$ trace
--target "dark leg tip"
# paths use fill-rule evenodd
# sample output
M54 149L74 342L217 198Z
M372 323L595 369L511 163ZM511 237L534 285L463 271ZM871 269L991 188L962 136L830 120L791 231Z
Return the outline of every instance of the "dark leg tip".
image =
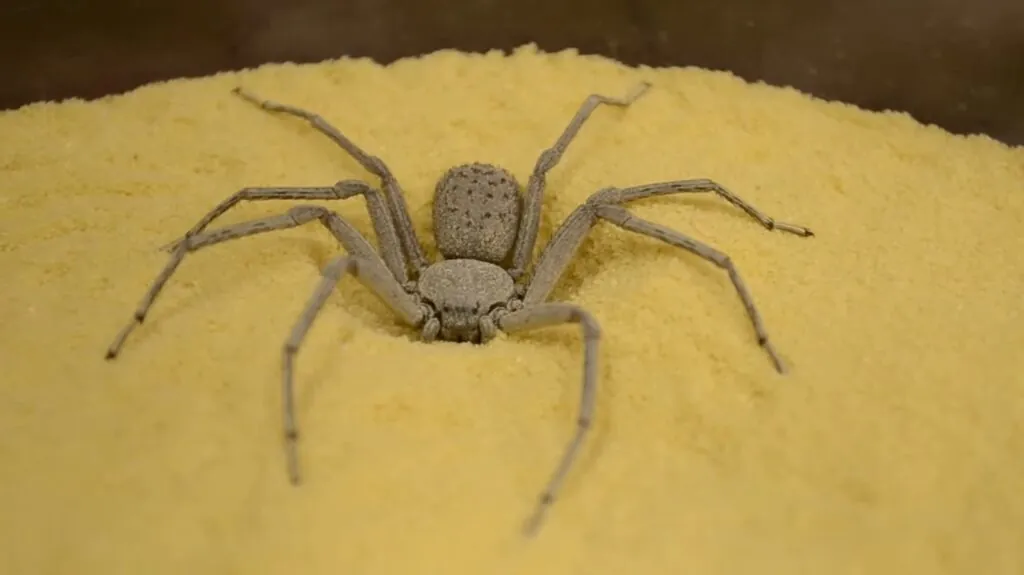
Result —
M105 359L109 361L110 360L115 360L118 354L116 350L110 349L105 353Z
M302 480L297 461L294 459L295 455L290 455L291 460L288 465L288 479L291 486L296 487L301 486Z
M528 518L523 527L523 535L527 538L533 538L539 532L544 521L546 513L554 501L554 495L549 492L544 492L538 499L537 505L534 510L533 514Z
M540 511L536 512L523 523L522 530L522 536L527 539L532 539L539 533L542 521L542 516Z

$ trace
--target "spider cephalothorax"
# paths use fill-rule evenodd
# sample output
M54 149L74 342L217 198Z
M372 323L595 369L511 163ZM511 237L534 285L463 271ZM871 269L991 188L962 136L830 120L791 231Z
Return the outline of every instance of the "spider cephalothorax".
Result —
M484 261L472 259L454 259L436 262L423 270L417 284L416 292L433 312L424 324L423 339L428 342L438 337L446 341L483 343L493 338L496 333L496 320L501 313L513 308L521 307L515 293L514 281L506 271L497 265Z
M704 192L714 193L745 212L769 230L780 230L806 237L813 235L807 228L775 221L712 180L696 179L599 190L567 217L537 260L529 277L526 273L535 246L546 175L555 166L587 118L601 104L627 108L651 86L642 82L629 96L619 99L594 94L586 98L556 143L539 156L523 195L515 178L507 170L491 164L474 163L457 166L445 172L436 186L433 210L434 235L442 260L431 264L417 239L398 181L380 159L366 153L316 113L258 98L237 88L235 93L264 109L302 117L344 149L382 182L381 190L359 180L345 180L328 187L245 188L220 203L179 240L169 245L170 261L151 286L129 322L108 349L107 359L115 358L132 329L142 323L156 297L187 253L235 238L285 229L319 220L347 251L324 267L322 279L284 345L282 372L287 463L291 480L298 484L297 431L293 398L293 364L296 353L317 314L342 277L352 274L379 296L407 325L419 329L423 340L486 343L500 330L509 333L567 323L579 324L584 341L583 388L576 431L526 527L530 534L540 526L544 512L550 507L583 442L594 412L599 324L589 312L574 304L547 302L547 298L590 229L600 220L675 245L726 270L750 317L758 343L767 351L777 370L783 372L782 362L773 348L747 288L729 257L709 246L669 228L632 215L622 206L635 200L665 195ZM241 201L284 200L322 201L346 199L358 195L364 196L378 241L379 251L338 214L319 205L297 205L284 214L206 231L211 222Z

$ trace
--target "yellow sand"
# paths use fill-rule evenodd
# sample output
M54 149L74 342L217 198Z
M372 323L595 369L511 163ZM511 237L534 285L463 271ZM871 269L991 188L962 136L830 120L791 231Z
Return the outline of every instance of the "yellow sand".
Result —
M877 114L698 69L639 70L569 52L547 56L529 48L510 56L443 53L381 67L364 60L283 66L158 85L92 103L41 104L0 115L0 573L11 574L405 574L956 573L1024 573L1024 154L983 137L956 137L900 114ZM552 144L586 93L621 95L642 78L657 86L628 111L601 108L551 175L541 242L570 210L598 188L690 177L715 178L774 217L814 228L814 240L767 231L719 199L678 197L635 205L633 212L693 235L733 255L792 371L779 377L759 347L724 272L667 246L600 224L553 296L591 309L605 328L596 431L539 538L526 542L518 531L574 427L581 359L577 331L569 326L485 345L421 344L361 285L348 279L331 300L298 359L305 486L287 484L280 438L279 349L336 245L317 225L225 244L189 257L117 362L103 362L104 350L166 260L158 247L174 239L224 197L249 185L319 185L369 176L332 143L297 120L262 112L228 93L238 83L264 96L317 110L387 162L405 185L417 228L430 250L430 198L435 180L449 165L476 160L500 162L525 181L539 152ZM285 204L240 207L222 224L284 211ZM364 202L337 202L340 213L369 233Z

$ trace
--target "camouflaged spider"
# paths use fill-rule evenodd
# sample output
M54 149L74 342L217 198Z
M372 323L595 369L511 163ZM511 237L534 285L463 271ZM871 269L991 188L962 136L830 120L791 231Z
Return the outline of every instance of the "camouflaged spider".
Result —
M436 184L433 211L433 228L442 261L430 264L417 238L398 181L380 159L366 153L316 113L258 98L237 87L234 93L264 109L303 118L355 158L364 168L381 180L383 192L360 180L346 180L329 187L246 188L219 204L180 239L166 247L172 256L107 352L108 360L116 357L129 333L142 322L158 294L188 252L240 237L286 229L319 220L348 252L326 264L319 284L293 328L283 348L283 401L287 464L291 482L298 484L297 431L293 399L293 361L314 319L337 284L345 275L353 275L385 302L407 325L420 329L422 340L486 343L500 330L509 333L569 323L579 324L584 339L582 392L576 431L525 528L530 535L540 526L545 511L551 506L585 438L594 413L599 323L585 309L569 303L549 303L545 301L591 227L601 220L687 250L726 270L746 309L758 340L780 373L784 370L742 279L727 255L673 230L632 215L621 205L639 199L682 193L712 192L746 212L768 230L780 230L806 237L814 235L809 229L775 221L712 180L696 179L599 190L568 216L541 254L529 280L525 274L536 242L546 174L555 166L588 117L602 104L626 108L651 87L644 81L623 99L594 94L587 97L553 147L542 152L528 181L525 198L513 174L493 164L472 163L450 168ZM282 200L340 200L359 195L365 198L379 246L379 254L359 232L336 213L318 205L299 205L280 215L205 231L210 223L241 201Z

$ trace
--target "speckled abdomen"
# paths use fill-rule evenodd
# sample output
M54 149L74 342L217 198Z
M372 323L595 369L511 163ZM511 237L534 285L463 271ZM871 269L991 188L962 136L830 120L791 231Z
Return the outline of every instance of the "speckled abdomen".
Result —
M501 265L506 260L514 245L521 213L521 200L518 183L511 173L495 165L480 163L473 163L453 167L443 175L436 186L433 213L433 224L438 249L445 259L473 259Z

